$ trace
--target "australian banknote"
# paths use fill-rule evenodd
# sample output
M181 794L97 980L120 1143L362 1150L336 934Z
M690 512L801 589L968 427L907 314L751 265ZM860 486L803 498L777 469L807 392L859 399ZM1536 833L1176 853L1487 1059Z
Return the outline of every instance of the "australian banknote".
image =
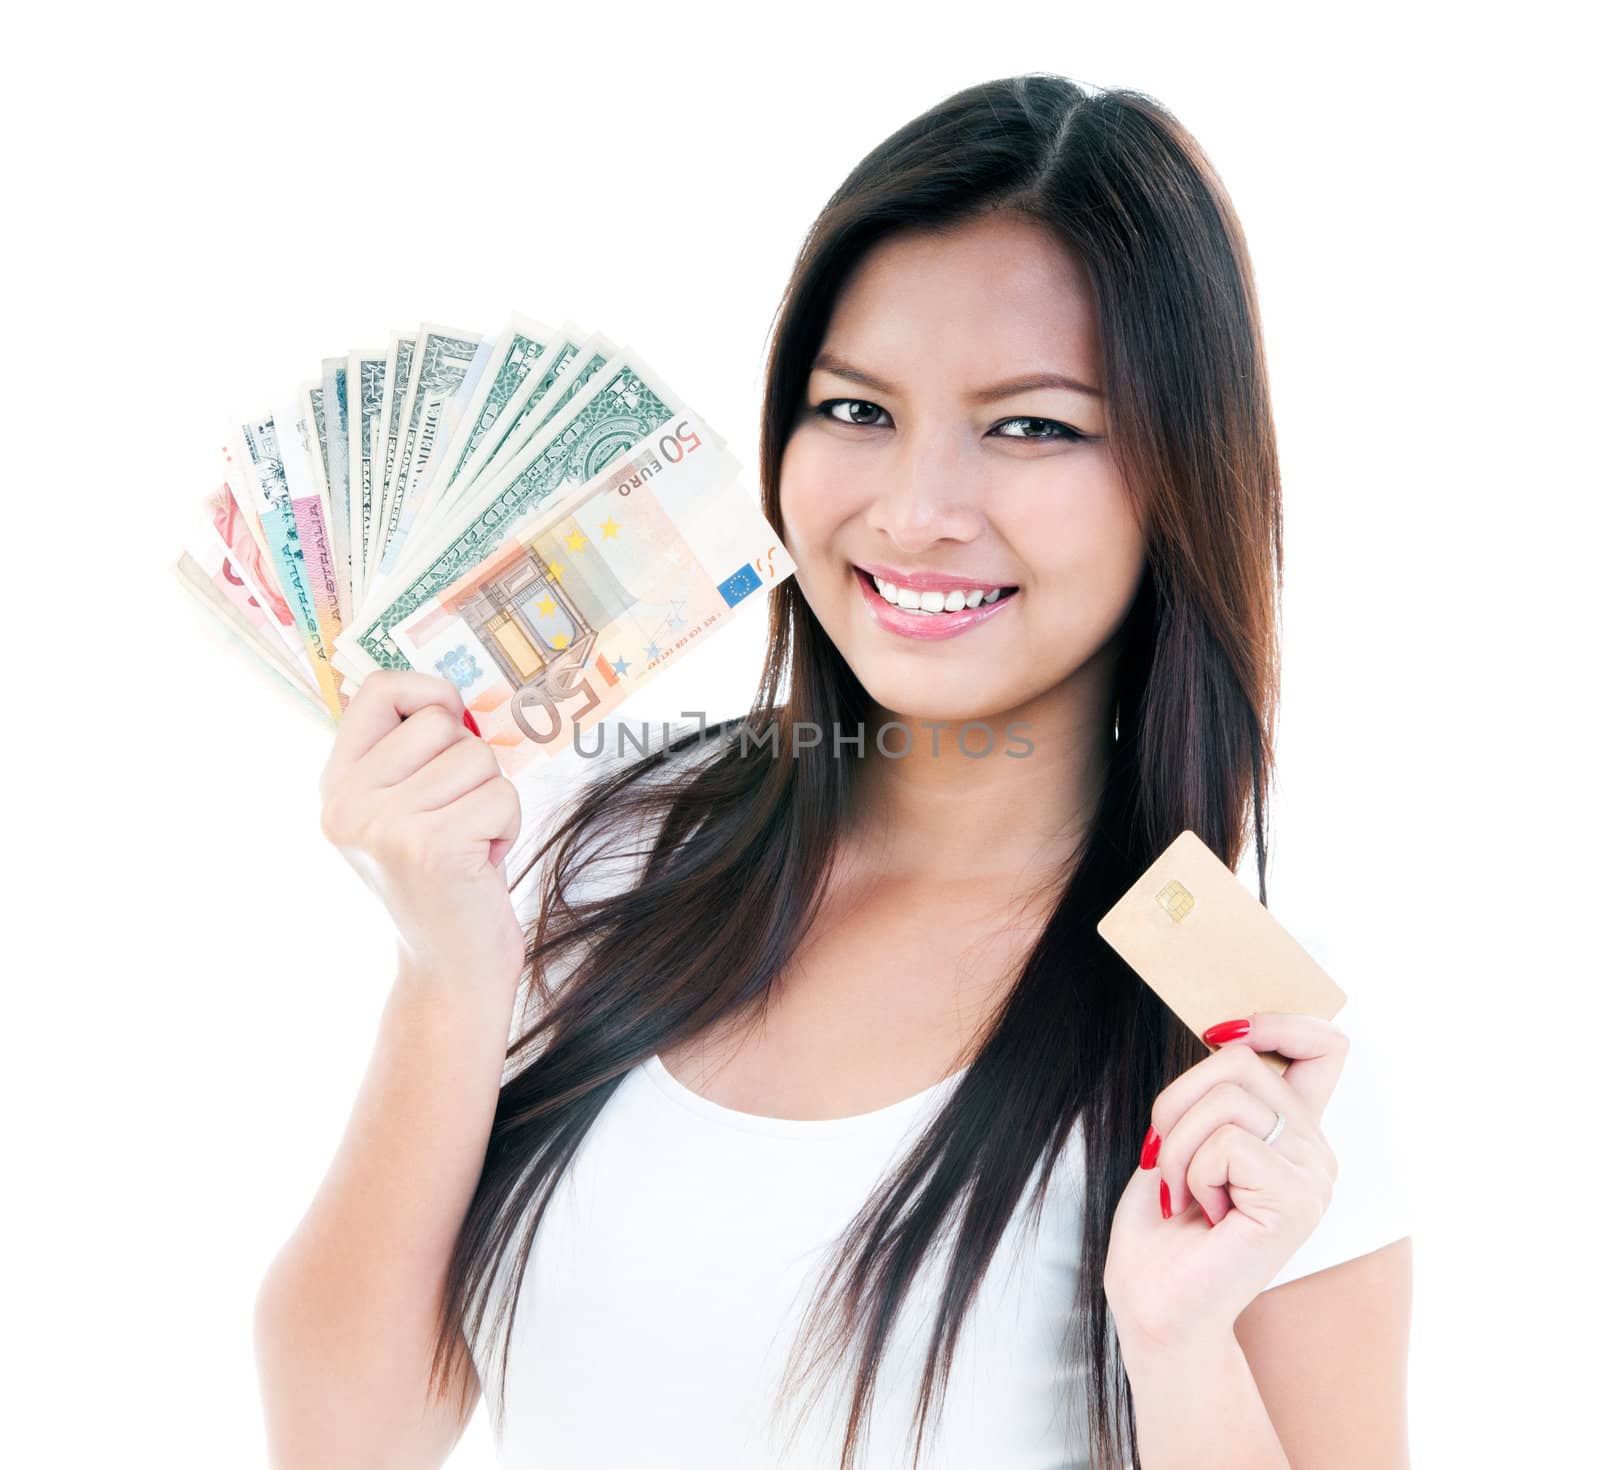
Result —
M336 722L365 678L376 669L424 668L459 683L497 747L519 766L563 747L575 726L615 709L647 677L690 652L794 569L722 439L636 350L570 319L544 320L513 312L494 334L430 323L388 333L386 344L317 358L313 374L225 432L219 482L189 521L178 578L248 648ZM479 628L486 607L499 621Z

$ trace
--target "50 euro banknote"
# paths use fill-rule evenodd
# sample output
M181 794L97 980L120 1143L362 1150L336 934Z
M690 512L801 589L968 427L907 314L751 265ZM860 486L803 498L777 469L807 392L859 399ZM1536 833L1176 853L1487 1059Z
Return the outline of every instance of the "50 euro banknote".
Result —
M511 523L495 551L389 629L412 668L445 676L456 685L509 777L568 748L579 726L590 728L662 669L699 647L752 601L752 594L782 582L796 567L760 508L739 482L740 464L696 415L685 411L611 460L585 485Z

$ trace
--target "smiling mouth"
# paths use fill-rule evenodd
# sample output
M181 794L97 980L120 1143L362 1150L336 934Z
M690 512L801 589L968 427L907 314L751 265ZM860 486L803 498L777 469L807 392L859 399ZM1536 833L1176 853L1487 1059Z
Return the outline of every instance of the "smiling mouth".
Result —
M892 599L884 595L884 587L892 585L859 567L851 564L865 591L898 611L930 618L937 618L993 604L1011 597L1020 589L1016 586L1001 586L984 590L951 588L935 607L928 605L938 597L933 593L922 594L910 589L895 589L897 596Z

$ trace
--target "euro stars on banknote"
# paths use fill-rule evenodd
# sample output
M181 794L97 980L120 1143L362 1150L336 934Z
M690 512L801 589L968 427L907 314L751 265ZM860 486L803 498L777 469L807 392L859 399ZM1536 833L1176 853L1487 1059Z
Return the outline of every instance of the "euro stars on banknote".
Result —
M175 569L187 588L248 648L336 722L368 673L381 668L422 668L454 680L509 763L529 772L569 743L576 725L610 712L652 674L696 648L794 569L722 439L634 350L568 319L555 326L513 313L494 336L430 323L388 334L387 345L318 358L313 374L226 433L220 484L203 503Z
M564 494L533 503L505 527L493 550L392 625L387 634L413 668L440 674L455 683L509 776L570 746L579 722L594 725L669 664L703 645L759 592L795 570L756 502L739 484L740 465L692 413L679 413Z
M404 655L388 636L389 629L494 549L510 520L586 482L611 458L628 450L682 410L682 404L635 353L622 352L611 358L598 351L572 366L549 397L555 399L550 417L488 482L465 493L463 501L447 513L440 528L370 600L381 610L369 618L364 607L357 635L339 646L339 668L358 683L374 668L408 668Z

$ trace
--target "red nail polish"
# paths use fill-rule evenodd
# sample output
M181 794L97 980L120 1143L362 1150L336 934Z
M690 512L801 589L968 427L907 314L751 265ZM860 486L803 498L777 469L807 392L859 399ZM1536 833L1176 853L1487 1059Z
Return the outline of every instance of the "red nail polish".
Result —
M1245 1037L1250 1033L1250 1022L1247 1018L1221 1022L1207 1029L1203 1034L1203 1040L1210 1045L1218 1045Z
M1160 1184L1160 1200L1163 1219L1170 1219L1172 1214L1169 1187L1164 1178Z
M1154 1167L1157 1161L1161 1139L1152 1125L1147 1131L1143 1144L1139 1167L1146 1170Z
M1214 1226L1214 1223L1208 1213L1204 1209L1204 1205L1199 1205L1202 1215L1206 1219L1208 1226Z
M463 724L472 734L481 738L481 731L470 709L464 709L463 714Z

